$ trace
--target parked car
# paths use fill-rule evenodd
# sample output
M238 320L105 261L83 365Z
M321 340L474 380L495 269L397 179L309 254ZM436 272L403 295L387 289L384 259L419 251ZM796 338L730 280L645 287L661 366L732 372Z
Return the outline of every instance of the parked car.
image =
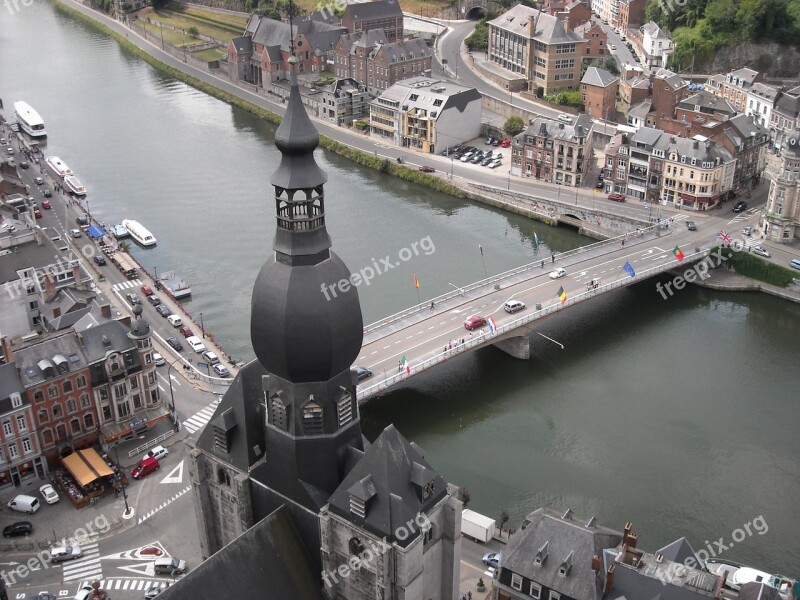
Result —
M607 197L610 201L611 200L619 202L625 202L625 197L623 194L617 193L612 193L607 196Z
M159 470L160 466L158 460L152 457L148 457L148 458L141 460L131 472L132 477L137 480L155 471Z
M19 521L6 526L3 530L3 536L7 538L12 537L27 536L32 534L33 530L32 522L24 521Z
M131 305L141 304L141 301L139 297L134 293L129 293L125 295L127 300Z
M500 143L500 147L505 148L506 148L510 147L511 143L510 139L506 138Z
M24 512L29 514L33 514L38 511L41 506L38 499L32 496L20 494L10 500L7 505L11 509L20 512Z
M38 208L34 208L34 215L36 219L40 219L43 216L41 210Z
M166 558L159 558L154 561L154 570L155 574L166 574L168 575L185 573L187 568L185 561L177 558L164 557Z
M555 279L562 278L567 275L566 274L566 270L563 268L557 268L549 274L550 279Z
M143 461L149 458L154 458L159 461L166 457L169 453L167 449L164 446L158 445L152 448L146 453L144 455L141 460Z
M28 169L29 167L29 165L26 160L25 162L24 160L19 163L20 168L24 169Z
M14 152L15 152L13 148L14 147L8 146L5 150L7 155L9 156L13 156Z
M89 225L88 224L88 218L85 216L80 216L76 217L76 223L81 226Z
M147 588L144 596L145 600L152 600L168 588L171 585L167 582L163 582L154 584Z
M487 137L484 143L486 144L484 145L490 145L494 142L494 138L490 136L491 137Z
M690 221L686 221L686 226L689 231L696 231L697 228L695 223L694 222L689 220Z
M501 142L499 139L495 139L492 143L492 146L497 147L499 146Z
M43 194L45 198L48 198L52 196L52 193L50 189L49 188L45 188L43 191Z
M155 365L158 366L162 366L166 364L166 360L165 359L161 354L157 353L153 353L153 360Z
M105 266L107 263L105 258L101 255L97 255L93 257L93 260L97 266Z
M354 369L355 373L356 373L357 381L361 381L366 379L372 376L373 374L371 370L365 367L360 367L356 366Z
M609 46L610 50L616 50L616 45L614 44L610 44Z
M151 293L150 295L146 295L148 301L151 305L156 306L160 305L161 303L161 299L156 295Z
M469 317L464 321L464 328L471 331L477 329L486 325L486 319L481 316L474 315Z
M567 123L571 123L572 119L573 118L568 115L563 113L558 115L557 119L560 121Z
M469 152L465 154L460 158L460 162L466 163L467 162L468 162L473 155L473 153Z
M166 318L172 315L170 308L163 304L159 304L155 306L156 311L163 317Z
M179 316L174 314L170 314L167 318L170 324L174 327L179 327L183 324L182 320Z
M191 329L188 325L183 325L179 327L179 329L180 333L185 337L189 337L194 335Z
M501 553L494 552L490 552L483 555L482 562L486 565L494 568L498 568L501 560Z
M224 365L220 363L212 364L212 368L215 372L217 376L224 378L230 376L230 372Z
M149 297L150 296L154 295L154 293L152 289L149 285L141 285L141 290L144 295Z
M185 339L190 347L198 354L203 352L207 349L201 340L195 336L191 336Z
M602 190L604 186L604 184L602 180L601 180L596 183L595 188L599 190Z
M84 584L78 591L74 597L74 600L89 600L92 598L94 590L90 585Z
M60 501L60 497L59 496L51 484L45 484L39 487L40 493L44 499L47 504L54 504Z
M179 351L179 352L183 350L183 347L180 341L175 337L169 337L166 341L168 345L174 349L174 350Z
M769 258L771 256L770 254L764 247L760 246L755 246L757 247L752 247L751 252L756 255L763 257Z
M502 164L500 160L496 159L489 163L489 168L493 169L498 167Z
M432 167L428 166L419 166L419 171L426 173L434 173L435 171L436 170Z
M741 212L747 209L748 204L744 201L740 201L735 204L735 205L733 209L733 212Z
M77 545L66 545L64 546L51 547L50 552L50 562L54 564L71 560L74 560L82 557L83 553L81 547Z
M82 233L80 229L71 229L70 232L71 237L76 238L76 239L82 237Z
M213 365L219 363L220 361L219 357L212 351L207 350L202 353L202 357L208 364Z

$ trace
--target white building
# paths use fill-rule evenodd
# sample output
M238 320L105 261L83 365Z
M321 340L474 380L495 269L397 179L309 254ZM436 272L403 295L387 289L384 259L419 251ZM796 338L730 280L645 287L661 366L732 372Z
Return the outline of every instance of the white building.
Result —
M591 0L591 10L600 17L603 21L607 22L613 26L619 26L619 0Z
M654 22L652 20L641 28L643 36L642 42L645 65L650 68L666 67L668 56L674 51L674 45L669 35Z
M768 128L769 126L775 102L780 92L780 88L762 83L756 81L747 92L747 97L746 114L753 117L756 122L760 125Z

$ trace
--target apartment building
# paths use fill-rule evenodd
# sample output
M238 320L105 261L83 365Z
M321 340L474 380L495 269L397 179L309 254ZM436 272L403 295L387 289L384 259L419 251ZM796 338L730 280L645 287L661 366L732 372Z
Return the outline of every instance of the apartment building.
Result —
M667 32L661 29L655 22L651 21L641 27L642 37L642 42L643 62L649 68L653 69L661 67L666 67L669 55L674 51L674 45L671 38Z
M714 93L729 101L739 112L746 112L749 93L755 83L763 83L763 74L749 68L745 67L729 73L722 77L718 76L712 77L707 83L707 88Z
M531 91L541 88L544 95L549 95L561 90L578 88L580 80L581 68L587 42L568 27L567 22L556 17L526 6L518 4L489 23L489 44L487 55L490 61L511 72L526 78Z
M582 110L590 117L608 120L615 116L615 108L619 82L619 78L604 70L594 67L589 67L586 72L581 82L581 88Z
M369 103L371 98L365 86L350 78L338 79L333 83L323 89L319 100L318 117L332 121L338 125L350 123L355 120L368 119L369 115Z
M630 29L638 29L644 22L644 18L645 0L619 0L618 8L619 12L619 27L623 33Z
M392 0L374 0L369 2L357 3L347 3L341 23L351 33L363 32L378 29L383 30L389 43L403 40L404 34L403 26L404 18L399 2Z
M549 0L543 3L539 3L537 6L541 11L566 21L570 29L574 29L590 21L592 16L591 11L587 5L580 0Z
M670 138L664 165L662 200L678 208L701 211L711 208L727 197L734 188L734 181L736 165L736 158L723 146L700 136L686 138L674 136Z
M795 128L783 138L780 150L780 160L778 168L771 175L770 189L766 208L763 213L760 225L762 231L769 240L781 243L790 243L800 236L800 129Z
M620 193L641 200L657 202L662 198L662 181L665 160L669 142L669 136L660 130L644 126L633 132L627 130L617 133L605 148L604 179L605 193Z
M587 114L581 114L570 123L539 117L531 121L526 130L515 137L512 142L512 154L511 175L530 178L576 187L580 185L588 168L591 155L592 120Z
M481 95L477 90L448 81L419 76L398 82L372 101L370 105L370 131L399 146L415 148L427 153L434 153L480 135L481 111Z
M620 0L592 0L591 5L591 10L601 18L604 22L616 27L620 25L620 7L619 9Z
M774 131L775 142L776 148L781 148L784 140L795 128L800 127L800 86L796 86L779 94L772 112L769 125L770 129Z
M605 63L606 59L609 55L607 39L607 34L600 25L595 22L589 21L575 28L574 31L586 41L583 57L583 63L592 63L602 67Z
M747 92L747 104L745 114L754 118L759 125L766 127L770 127L772 112L778 97L781 91L780 87L767 84L760 82L755 82Z

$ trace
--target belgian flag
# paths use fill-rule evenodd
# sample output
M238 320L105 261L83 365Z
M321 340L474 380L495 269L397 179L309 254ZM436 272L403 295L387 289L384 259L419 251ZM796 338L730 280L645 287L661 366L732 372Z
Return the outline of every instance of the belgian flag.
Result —
M560 287L557 293L558 297L559 297L562 304L566 303L567 295L563 287Z

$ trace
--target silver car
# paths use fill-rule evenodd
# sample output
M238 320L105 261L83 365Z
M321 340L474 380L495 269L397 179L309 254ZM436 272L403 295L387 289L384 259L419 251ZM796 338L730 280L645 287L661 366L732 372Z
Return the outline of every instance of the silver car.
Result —
M82 549L77 545L68 545L64 546L51 547L50 551L50 563L57 563L81 558L83 555Z

